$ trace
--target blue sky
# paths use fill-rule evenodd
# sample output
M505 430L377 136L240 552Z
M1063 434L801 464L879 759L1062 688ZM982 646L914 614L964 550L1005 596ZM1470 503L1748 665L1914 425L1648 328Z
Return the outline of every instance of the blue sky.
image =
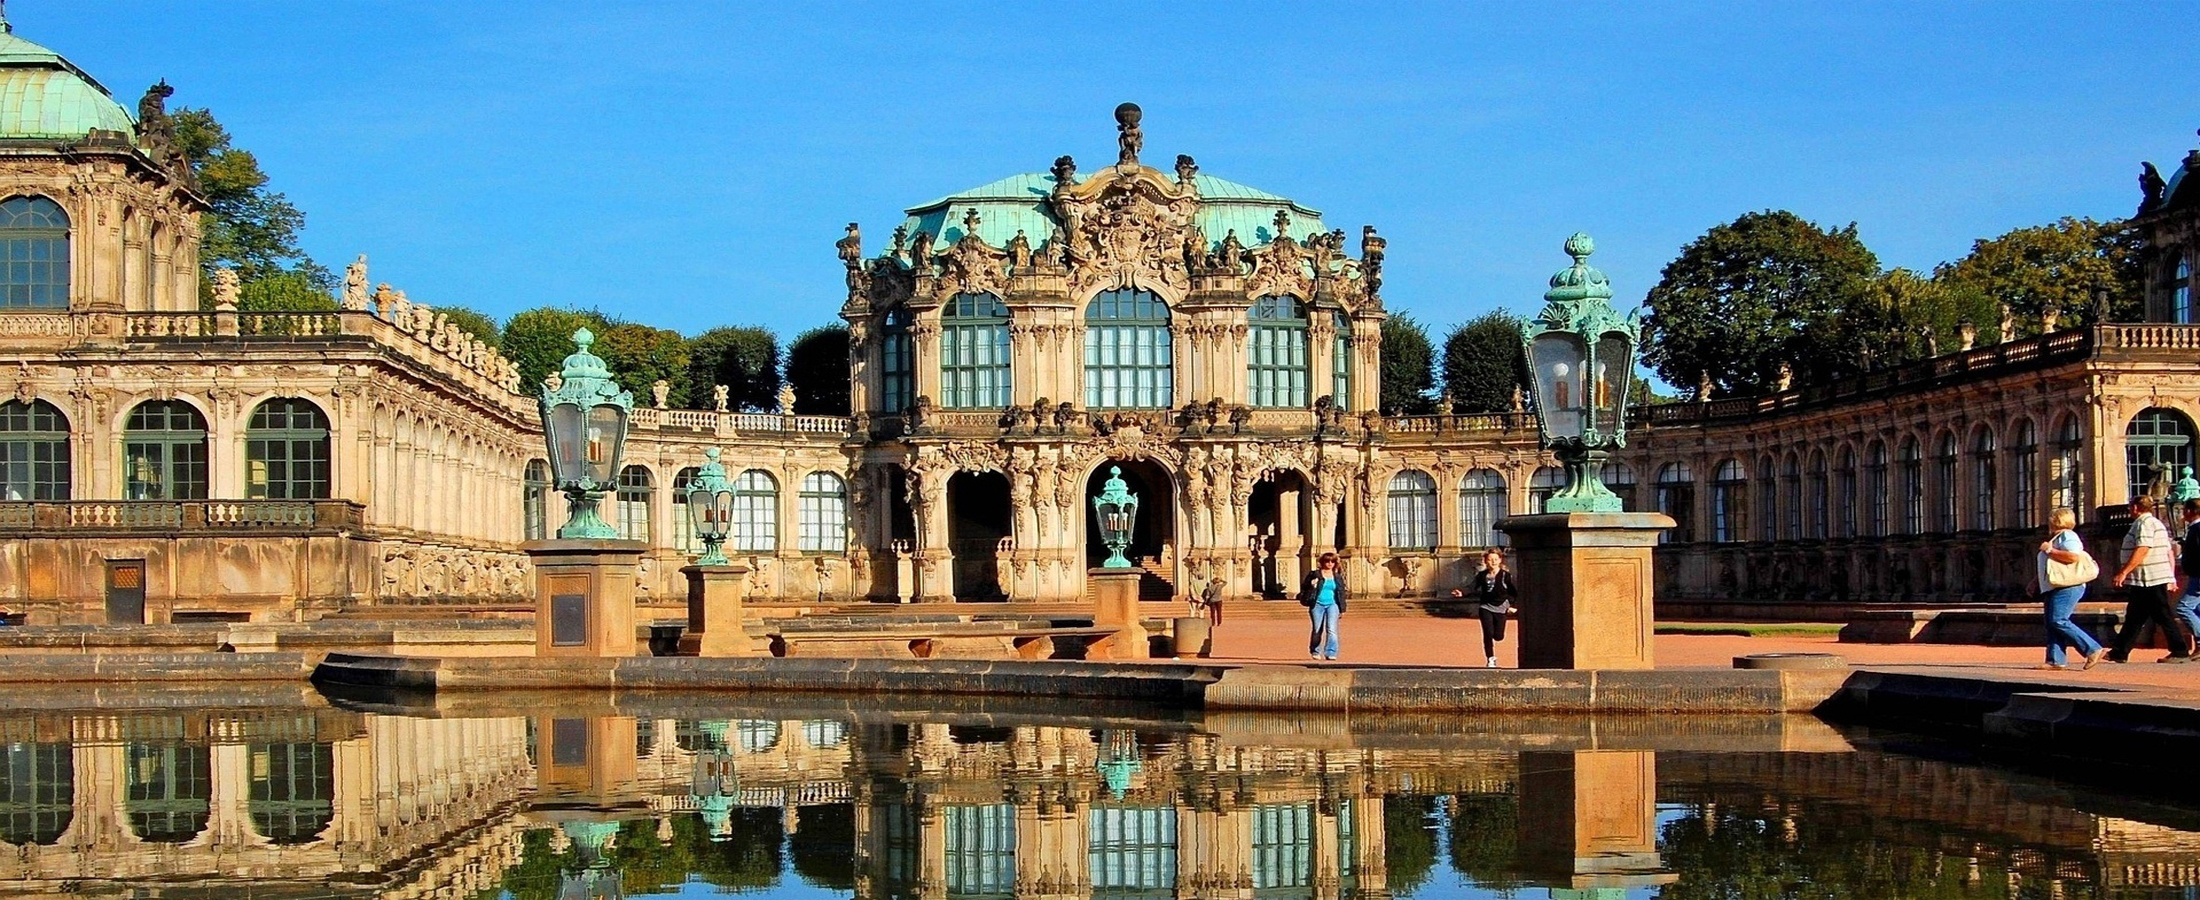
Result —
M1204 172L1296 198L1348 232L1373 222L1390 241L1385 296L1436 330L1492 308L1531 312L1570 232L1590 231L1622 303L1638 300L1685 241L1745 211L1779 206L1828 225L1855 221L1884 264L1923 268L1964 254L1972 240L2065 215L2128 216L2142 157L2170 170L2200 139L2200 71L2163 40L2190 27L2193 4L2084 3L1603 5L1309 3L1080 5L258 0L19 0L6 6L18 34L68 55L132 107L145 85L163 77L179 88L171 105L209 106L308 216L306 249L333 268L366 251L374 273L423 303L467 305L498 316L537 305L584 305L691 334L719 324L763 324L786 334L833 319L844 290L831 242L858 220L874 253L906 207L1074 154L1088 170L1113 155L1112 107L1127 99L1144 106L1149 161L1192 153Z

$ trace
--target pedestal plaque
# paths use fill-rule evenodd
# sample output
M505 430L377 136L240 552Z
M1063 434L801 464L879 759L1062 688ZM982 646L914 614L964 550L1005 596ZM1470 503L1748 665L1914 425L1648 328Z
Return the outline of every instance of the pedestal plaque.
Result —
M625 657L636 653L634 598L637 563L647 548L642 542L607 540L554 540L532 543L525 546L535 565L537 590L536 614L537 656Z

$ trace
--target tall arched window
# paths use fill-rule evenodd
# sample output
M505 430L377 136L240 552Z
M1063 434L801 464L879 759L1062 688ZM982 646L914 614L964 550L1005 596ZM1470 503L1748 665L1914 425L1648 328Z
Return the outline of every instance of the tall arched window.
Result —
M1804 493L1798 457L1792 452L1784 457L1781 473L1783 493L1782 509L1785 519L1785 537L1789 540L1799 540L1804 537Z
M2200 310L2195 310L2192 300L2192 273L2190 260L2181 254L2164 269L2166 277L2163 287L2168 297L2169 321L2174 323L2189 324L2200 322Z
M255 829L272 844L295 845L313 842L332 823L334 808L333 753L329 743L248 744L250 778L247 809Z
M654 490L653 476L646 467L631 464L620 471L615 499L615 527L621 539L649 543L651 539L652 510Z
M2167 408L2153 407L2140 412L2126 427L2127 493L2133 496L2148 492L2150 485L2159 478L2173 484L2182 474L2182 468L2194 465L2194 426L2183 414Z
M733 527L728 543L732 550L751 553L776 552L778 499L776 480L766 471L751 469L741 473L733 482Z
M1635 496L1637 481L1635 473L1631 467L1624 463L1610 460L1601 469L1600 476L1606 487L1621 499L1623 510L1635 510L1639 508Z
M1305 308L1294 296L1270 296L1259 297L1248 311L1249 390L1251 406L1273 408L1304 408L1308 406L1308 320Z
M302 398L272 398L260 404L249 418L247 434L247 497L257 499L327 499L331 494L329 422L318 406Z
M1460 498L1461 546L1469 549L1503 546L1505 535L1493 529L1495 523L1507 515L1507 486L1504 478L1497 470L1478 468L1468 472L1462 481Z
M69 423L56 407L44 401L34 400L29 403L10 400L0 404L0 498L9 501L66 501L71 497L71 469Z
M1668 530L1662 540L1677 542L1693 541L1694 477L1691 469L1686 463L1676 462L1667 464L1659 470L1655 485L1655 500L1657 511L1674 519L1677 526Z
M1349 409L1353 373L1352 332L1352 322L1341 310L1332 314L1333 339L1332 344L1332 394L1335 405L1338 409Z
M1435 483L1426 473L1411 469L1399 471L1388 482L1388 546L1394 552L1424 552L1434 548L1436 541Z
M1132 806L1109 803L1090 806L1087 816L1087 868L1093 897L1125 897L1174 895L1177 891L1179 818L1174 806Z
M1169 311L1165 303L1151 291L1120 289L1100 293L1087 305L1084 356L1085 399L1088 408L1167 408L1173 404L1173 363Z
M942 406L948 408L1000 408L1010 404L1011 380L1008 310L999 298L989 293L963 293L951 298L942 311L941 332L941 378Z
M1868 500L1867 533L1872 536L1887 536L1890 532L1890 486L1886 445L1882 441L1874 440L1869 446L1866 459L1866 476Z
M1777 541L1780 537L1780 523L1778 513L1780 509L1777 473L1778 462L1771 454L1760 457L1757 479L1757 490L1758 504L1755 511L1758 522L1758 536L1761 541Z
M915 356L911 327L911 316L906 307L895 307L881 316L879 334L881 353L881 394L878 405L881 412L888 414L900 414L914 404Z
M1746 474L1738 461L1729 459L1720 463L1715 470L1711 485L1712 497L1712 540L1719 542L1733 542L1743 540L1746 533L1746 507L1744 496L1748 488Z
M209 747L180 743L168 744L130 744L126 746L125 803L131 830L142 842L178 844L186 842L202 833L210 820L211 772Z
M550 471L546 460L534 459L528 462L524 471L523 515L526 540L544 540L548 534L548 499L551 492Z
M2053 507L2067 507L2079 512L2082 521L2082 510L2080 503L2082 480L2082 457L2084 445L2082 426L2078 416L2070 415L2063 418L2056 432L2052 496L2049 503Z
M677 549L689 555L700 555L701 547L689 517L688 506L688 494L693 488L693 483L700 473L699 467L680 468L673 478L669 499L672 507L671 526L674 530L672 544Z
M804 476L799 493L799 550L806 553L840 553L846 551L847 535L846 484L836 473L814 472Z
M1934 504L1934 528L1941 533L1952 533L1960 527L1958 519L1958 500L1961 490L1957 472L1958 442L1953 433L1944 433L1939 439L1934 464L1934 487L1939 491Z
M1565 485L1565 472L1557 466L1539 466L1532 474L1528 486L1528 514L1540 514L1546 511L1546 502Z
M1807 538L1824 539L1828 537L1830 527L1828 484L1826 460L1822 450L1812 450L1806 465L1806 502L1808 506Z
M1844 446L1839 452L1835 468L1835 501L1838 511L1838 521L1835 536L1841 538L1853 538L1858 536L1860 519L1856 456L1852 446Z
M209 482L206 423L196 408L181 400L154 401L138 404L126 419L123 438L125 498L135 500L205 500Z
M1997 511L2002 499L1999 495L1997 459L1998 448L1995 435L1990 428L1980 428L1975 436L1971 466L1971 492L1974 499L1972 528L1984 531L1998 528Z
M1904 440L1899 452L1899 463L1902 482L1901 489L1904 504L1903 515L1904 534L1922 534L1925 529L1925 495L1924 474L1921 448L1916 438L1912 437Z
M18 741L0 744L0 841L20 846L57 844L72 824L75 809L73 753L71 743Z
M0 309L67 309L70 299L70 243L68 215L56 204L47 198L19 196L0 202Z
M2037 526L2042 519L2038 503L2038 462L2039 450L2036 427L2031 419L2019 420L2011 450L2012 525L2028 528Z

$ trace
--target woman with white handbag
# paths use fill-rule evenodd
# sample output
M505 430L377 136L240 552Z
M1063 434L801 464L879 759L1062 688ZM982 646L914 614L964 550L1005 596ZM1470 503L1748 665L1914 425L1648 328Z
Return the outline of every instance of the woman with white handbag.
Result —
M2074 530L2075 514L2069 507L2054 509L2050 517L2050 538L2039 546L2037 567L2047 631L2047 662L2039 668L2058 670L2066 668L2064 646L2075 648L2083 657L2082 669L2090 669L2099 663L2108 653L2096 639L2074 623L2071 617L2088 586L2099 574L2099 568Z

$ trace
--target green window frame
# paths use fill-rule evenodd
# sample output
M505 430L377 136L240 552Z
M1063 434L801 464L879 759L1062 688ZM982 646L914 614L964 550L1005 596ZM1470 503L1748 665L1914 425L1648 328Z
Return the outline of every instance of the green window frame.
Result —
M691 467L680 468L675 474L672 482L669 500L672 505L671 526L674 530L671 543L675 548L689 555L699 555L702 549L689 515L688 504L688 494L693 488L693 483L700 473L700 467Z
M1084 347L1085 405L1091 409L1141 408L1167 408L1173 405L1173 358L1169 308L1156 294L1146 290L1120 289L1101 292L1087 305Z
M0 841L19 846L57 844L73 822L75 809L73 753L69 742L18 742L0 745Z
M776 552L778 496L776 479L763 470L751 469L741 473L733 482L732 530L729 536L729 548L739 552L762 553Z
M1248 310L1248 352L1249 398L1252 406L1265 408L1306 408L1309 404L1309 323L1305 306L1296 298L1286 294L1260 297Z
M124 498L132 500L202 500L209 496L208 429L204 418L195 407L182 400L154 400L138 404L126 419L123 436Z
M252 499L327 499L331 493L330 460L330 433L328 419L318 406L302 398L272 398L258 405L250 417L247 430L247 498Z
M1405 469L1392 476L1387 487L1388 547L1393 552L1425 552L1435 548L1437 536L1436 485L1430 476L1418 470Z
M2134 496L2147 492L2155 476L2153 467L2158 463L2168 468L2167 477L2173 482L2183 474L2181 469L2194 465L2194 426L2183 414L2167 408L2151 407L2133 417L2126 429L2127 494Z
M999 298L989 293L963 293L951 298L942 310L940 355L942 404L943 408L1001 408L1011 403L1011 380L1009 311Z
M652 508L654 500L654 480L651 472L644 466L630 464L620 471L615 496L615 525L621 539L650 543L652 539Z
M825 472L811 472L803 478L798 495L799 514L798 533L799 551L806 553L843 553L847 547L846 482L837 475Z
M1336 409L1349 409L1353 375L1352 322L1342 311L1332 313L1333 321L1332 398Z
M185 744L132 744L127 747L125 808L132 832L143 842L182 844L204 832L210 819L211 775L209 748Z
M551 475L547 461L542 459L529 460L524 471L523 515L526 540L544 540L548 534L548 499L551 492Z
M914 405L915 372L914 345L911 330L911 316L906 307L895 307L881 316L879 330L881 353L881 395L879 399L879 412L886 414L901 414Z
M66 309L70 304L70 222L65 210L48 198L33 196L16 196L0 202L0 310Z
M55 406L42 400L29 401L10 400L0 404L0 500L12 502L39 501L67 501L71 495L71 446L68 420Z
M313 843L333 822L334 779L332 746L325 743L296 742L248 745L249 785L247 811L255 829L272 844L285 846Z

